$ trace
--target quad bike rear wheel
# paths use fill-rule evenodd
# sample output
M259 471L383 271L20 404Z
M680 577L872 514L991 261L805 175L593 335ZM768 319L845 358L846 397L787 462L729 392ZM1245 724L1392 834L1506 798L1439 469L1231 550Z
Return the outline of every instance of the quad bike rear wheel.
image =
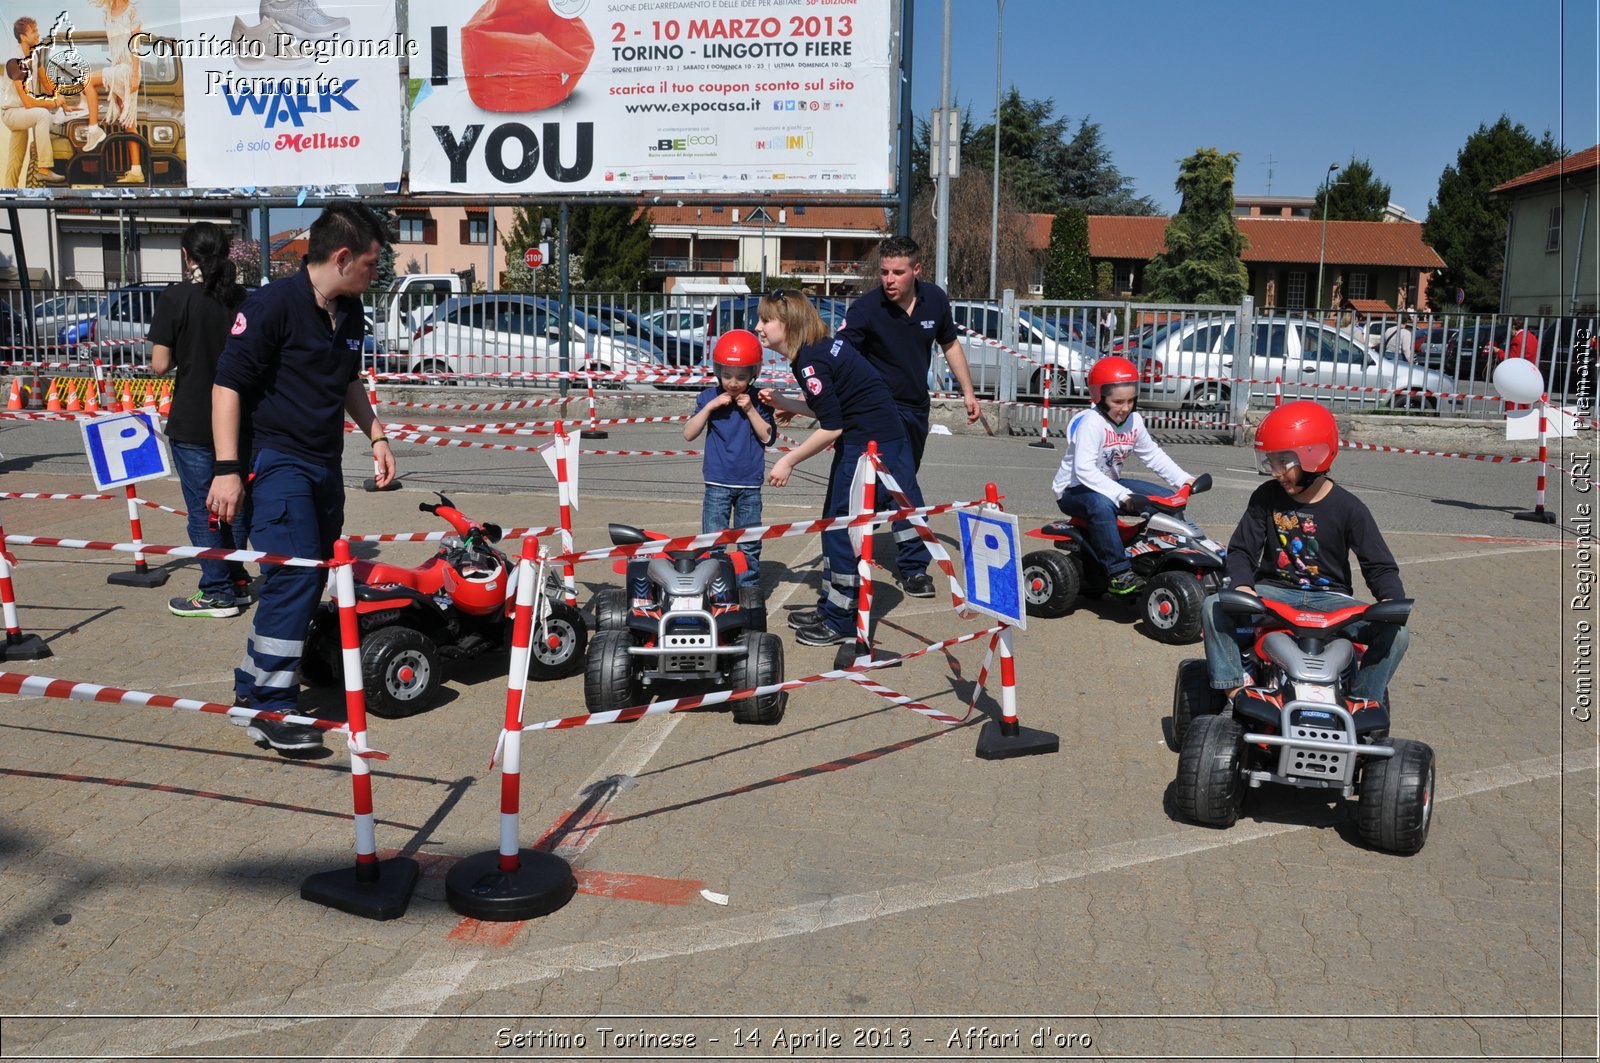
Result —
M1180 753L1174 789L1175 803L1180 814L1196 823L1223 828L1232 826L1238 818L1243 796L1242 764L1243 756L1243 728L1231 716L1207 715L1194 720Z
M589 644L586 662L584 688L586 709L592 713L614 711L640 704L643 700L643 686L628 650L632 644L632 636L628 631L601 630Z
M300 665L301 679L306 685L314 687L328 687L340 685L341 664L340 634L337 611L320 605L309 626Z
M360 655L367 710L376 716L392 719L409 717L432 708L442 677L440 657L435 643L421 632L408 627L388 626L370 633L362 641Z
M582 614L574 607L559 601L549 601L540 622L531 632L528 666L528 677L537 680L553 680L576 674L583 666L588 638L588 633Z
M1200 580L1189 572L1168 570L1153 574L1140 593L1139 604L1140 612L1151 634L1158 642L1176 645L1193 643L1201 638L1201 607L1204 595Z
M777 634L763 632L751 632L744 637L748 651L731 670L731 680L735 689L741 690L781 683L783 679L783 643ZM774 725L780 722L786 708L787 690L731 702L732 715L735 723Z
M764 595L759 587L740 587L739 592L740 609L747 617L747 632L765 632L767 628L767 613Z
M1059 550L1042 550L1026 554L1023 559L1023 587L1027 615L1049 618L1064 616L1072 610L1080 589L1082 574L1077 561L1069 555Z
M1226 692L1210 687L1208 663L1202 659L1187 659L1180 662L1175 678L1173 697L1172 726L1174 739L1181 750L1194 721L1199 717L1220 714L1226 706Z
M630 611L626 592L621 588L607 587L597 591L590 602L595 618L595 631L620 630L627 630Z
M1433 750L1426 743L1400 738L1391 738L1387 743L1395 749L1393 757L1363 757L1357 811L1358 827L1363 840L1372 847L1399 854L1414 854L1424 846L1431 825L1432 799L1435 775Z

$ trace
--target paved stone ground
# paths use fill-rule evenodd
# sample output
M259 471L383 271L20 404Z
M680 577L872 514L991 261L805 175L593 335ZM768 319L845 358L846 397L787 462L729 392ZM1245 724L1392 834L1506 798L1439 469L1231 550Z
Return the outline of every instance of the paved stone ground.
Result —
M417 854L426 873L404 918L375 924L299 900L302 878L352 861L346 755L292 762L250 745L241 729L195 714L43 699L0 698L0 1057L563 1058L1081 1056L1594 1057L1596 980L1595 731L1566 715L1573 550L1551 530L1457 509L1390 536L1418 608L1411 650L1395 684L1396 733L1430 742L1440 763L1437 818L1426 850L1408 859L1371 852L1357 843L1349 810L1308 794L1258 793L1235 828L1218 832L1179 821L1167 793L1177 761L1164 730L1174 666L1198 650L1161 646L1131 629L1126 609L1108 602L1031 626L1016 639L1022 722L1061 734L1059 755L993 763L974 757L978 720L950 729L839 683L797 691L780 726L740 727L716 710L524 737L522 797L524 843L552 833L584 885L567 909L525 925L464 921L444 904L443 876L453 860L495 847L499 783L485 768L503 715L504 675L482 660L452 677L450 702L409 721L373 720L373 743L394 756L374 773L380 848ZM47 638L56 656L12 670L208 699L226 699L248 621L184 621L165 612L166 597L193 589L194 569L178 561L161 591L105 585L125 556L21 547L16 578L24 628ZM878 674L883 683L960 716L984 654L982 643ZM126 539L123 507L101 502L5 502L8 532ZM579 544L600 545L606 520L647 520L662 531L697 531L698 502L658 498L646 486L626 497L587 497L579 517ZM939 601L911 601L880 584L880 639L895 650L973 629ZM810 603L818 541L799 537L768 544L764 574L773 615ZM550 490L451 491L463 509L510 525L553 522ZM414 491L350 497L351 532L431 530ZM581 678L529 686L530 722L582 712ZM1487 507L1525 498L1526 472L1474 468ZM83 491L87 480L46 471L13 466L4 490ZM785 638L788 676L826 670L833 654ZM147 541L183 541L176 518L146 515ZM1230 521L1250 482L1240 475L1236 494L1205 509ZM1351 474L1401 492L1372 465L1349 464ZM176 505L176 483L159 482L143 494ZM1463 539L1457 516L1501 530ZM426 547L396 544L384 556L420 560ZM1248 467L1248 452L1222 449L1216 463ZM312 691L303 703L337 710L339 698ZM583 570L586 593L610 574ZM770 500L773 519L804 516Z

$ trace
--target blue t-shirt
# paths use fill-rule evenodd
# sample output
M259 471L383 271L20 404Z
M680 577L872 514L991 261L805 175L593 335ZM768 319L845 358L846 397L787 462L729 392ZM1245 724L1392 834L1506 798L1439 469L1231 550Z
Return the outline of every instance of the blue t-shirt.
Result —
M928 377L935 342L942 348L958 338L947 294L935 283L915 282L916 299L910 315L887 298L881 286L865 294L850 306L840 335L870 360L887 381L896 404L918 410L930 408Z
M712 412L707 421L703 473L704 483L736 488L761 488L765 479L765 446L758 437L746 414L731 405ZM704 390L697 398L696 414L723 392L719 385ZM756 402L759 413L772 430L769 441L776 438L774 413L771 407Z
M338 462L343 450L344 405L348 387L359 375L364 325L359 299L341 296L335 305L337 327L317 304L306 270L252 293L239 308L217 366L216 382L239 393L242 419L251 425L253 454L269 448L319 463Z
M802 347L792 364L804 400L816 416L822 429L842 430L841 442L865 446L868 441L883 443L906 439L905 430L887 383L872 364L847 342L842 334Z

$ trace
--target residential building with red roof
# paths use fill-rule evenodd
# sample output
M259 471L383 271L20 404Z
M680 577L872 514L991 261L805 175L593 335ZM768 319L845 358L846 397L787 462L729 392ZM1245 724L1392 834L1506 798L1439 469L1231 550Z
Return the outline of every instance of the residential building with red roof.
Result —
M1501 313L1536 316L1595 314L1600 298L1600 184L1600 144L1508 180L1490 191L1509 213L1500 307Z

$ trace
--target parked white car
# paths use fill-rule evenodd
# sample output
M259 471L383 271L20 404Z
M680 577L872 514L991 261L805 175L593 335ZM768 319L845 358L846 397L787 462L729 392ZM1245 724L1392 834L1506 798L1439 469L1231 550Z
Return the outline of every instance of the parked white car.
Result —
M560 371L559 308L548 300L537 296L502 294L454 297L439 305L413 339L407 357L410 372L462 374L523 373L552 373ZM584 328L585 315L575 312L568 336L569 368L574 371L656 373L665 369L658 353L630 339L606 334L602 328ZM597 386L617 387L620 381L596 381Z
M1100 351L1070 336L1063 322L1050 319L1030 310L1018 310L1016 351L1031 361L1019 362L1017 370L1018 395L1040 397L1044 392L1045 364L1061 371L1050 373L1052 402L1087 393L1087 368L1102 356ZM975 390L981 393L996 393L999 386L1001 362L1005 359L1016 359L1014 355L982 342L963 329L958 336L970 368ZM952 314L957 325L990 340L1001 340L1001 307L979 302L952 302Z
M709 308L683 308L669 307L651 311L641 315L641 320L663 335L679 339L706 341L710 317Z
M1331 405L1375 405L1401 409L1428 410L1453 408L1454 400L1437 397L1457 390L1455 382L1446 374L1367 349L1349 334L1332 326L1305 319L1257 317L1253 326L1254 351L1248 367L1235 363L1235 319L1227 315L1176 320L1156 329L1148 343L1123 354L1149 369L1140 388L1141 400L1205 407L1228 403L1236 379L1281 380L1285 395L1309 398ZM1257 392L1271 384L1253 384Z

